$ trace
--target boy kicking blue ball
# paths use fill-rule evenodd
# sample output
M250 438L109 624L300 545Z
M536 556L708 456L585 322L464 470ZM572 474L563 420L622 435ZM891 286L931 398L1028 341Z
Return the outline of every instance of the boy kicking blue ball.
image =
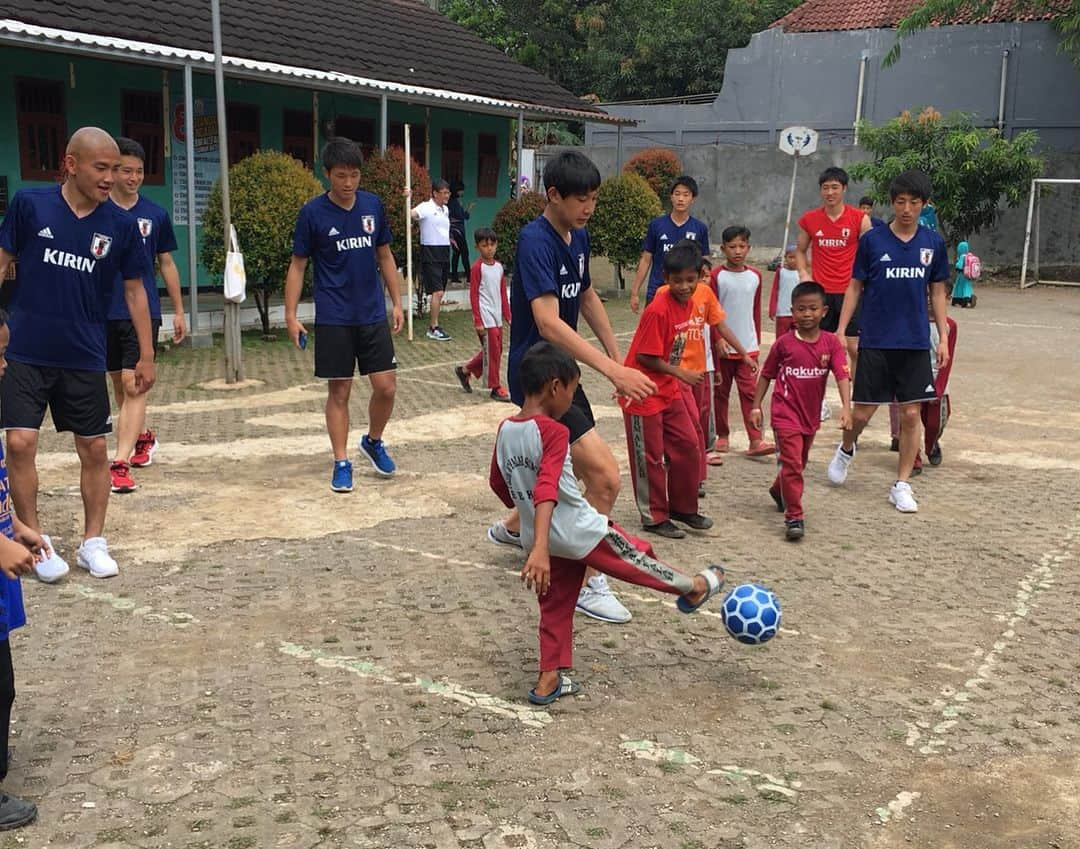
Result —
M521 517L521 544L528 554L520 579L537 592L540 608L540 676L527 698L534 704L547 705L561 697L577 693L581 687L563 672L572 666L573 616L586 566L621 580L678 596L677 607L684 613L694 612L723 587L724 569L714 564L692 578L657 560L650 544L629 534L596 510L582 496L573 473L569 449L569 430L557 420L569 410L580 379L579 366L565 351L543 340L530 348L520 362L519 377L525 397L520 413L501 422L489 474L491 488L508 508L517 508Z

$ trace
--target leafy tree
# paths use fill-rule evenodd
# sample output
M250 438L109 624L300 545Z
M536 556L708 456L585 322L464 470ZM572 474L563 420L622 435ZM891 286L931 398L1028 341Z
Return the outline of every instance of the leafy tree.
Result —
M269 296L282 287L292 253L294 224L300 208L309 200L323 191L323 186L303 164L288 155L272 151L259 151L229 168L231 218L244 258L248 284L259 312L264 336L270 337ZM212 187L202 226L202 263L214 278L223 275L225 261L224 230L220 181Z
M443 6L444 13L515 59L535 69L579 95L592 95L604 100L674 96L720 90L727 48L746 46L752 36L798 5L800 0L566 0L449 0Z
M392 235L391 249L399 267L404 267L406 259L405 212L406 208L405 189L405 155L402 147L391 146L384 153L376 151L366 157L360 171L360 188L378 196L383 204ZM411 179L411 206L431 197L431 182L427 170L414 160L410 163ZM419 226L414 222L413 243L419 251Z
M1023 131L1009 141L994 128L976 127L971 116L961 113L945 117L931 107L926 107L915 117L908 111L878 127L863 122L859 130L861 146L874 155L873 160L855 164L850 169L853 179L871 182L876 200L887 204L889 183L899 172L916 167L931 177L933 201L946 242L953 245L975 233L992 226L999 216L1002 199L1011 208L1025 201L1031 180L1043 173L1044 160L1033 152L1039 136L1033 131Z
M896 40L884 60L886 67L894 64L900 56L902 40L930 26L955 20L976 21L989 15L998 5L997 0L925 0L899 21L896 28ZM1059 49L1068 55L1076 65L1080 68L1080 0L1014 0L1009 7L1017 20L1026 14L1056 12L1052 25L1061 37Z
M666 207L670 188L675 179L682 174L682 164L677 154L667 148L653 147L638 152L631 156L622 169L624 173L634 173L644 178Z
M600 186L596 209L589 223L589 230L593 252L598 255L604 255L614 264L620 289L624 287L621 266L634 264L640 258L642 238L651 219L661 214L662 206L657 195L642 176L634 173L625 173L605 180Z
M517 244L521 229L528 223L542 214L546 204L546 195L536 192L526 192L519 198L511 199L505 203L495 215L492 226L498 236L498 258L503 264L508 274L511 273L516 256Z

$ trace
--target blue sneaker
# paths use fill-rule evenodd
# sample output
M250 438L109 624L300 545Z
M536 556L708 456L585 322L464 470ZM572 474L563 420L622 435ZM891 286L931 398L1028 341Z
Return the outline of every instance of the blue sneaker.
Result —
M359 447L361 452L369 459L375 471L380 475L386 477L393 476L396 470L396 465L387 452L383 440L371 440L368 435L363 435Z
M351 492L353 488L352 477L352 465L350 461L346 460L335 461L332 475L331 488L334 492Z

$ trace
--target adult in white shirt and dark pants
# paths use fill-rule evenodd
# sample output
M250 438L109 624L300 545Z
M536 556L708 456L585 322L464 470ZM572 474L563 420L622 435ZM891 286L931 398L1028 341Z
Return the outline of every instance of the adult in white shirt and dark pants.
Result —
M444 179L432 181L432 198L420 204L411 210L412 218L420 222L421 264L421 277L425 292L430 296L430 324L426 334L427 338L439 341L449 341L451 337L439 326L439 315L442 299L448 282L450 259L450 218L448 204L451 193L449 185Z

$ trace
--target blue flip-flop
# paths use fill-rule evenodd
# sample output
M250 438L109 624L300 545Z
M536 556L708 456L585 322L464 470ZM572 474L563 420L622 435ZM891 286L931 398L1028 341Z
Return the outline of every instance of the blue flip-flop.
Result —
M722 565L714 564L699 573L705 579L707 588L706 593L697 604L690 604L684 596L678 596L676 604L679 611L687 614L695 612L711 598L720 592L724 585L726 574Z
M565 696L574 695L580 692L581 688L580 684L571 680L568 675L563 674L560 679L559 686L553 691L547 695L541 696L536 693L535 689L531 689L528 693L528 700L533 704L543 706L549 705L553 703L558 699Z

